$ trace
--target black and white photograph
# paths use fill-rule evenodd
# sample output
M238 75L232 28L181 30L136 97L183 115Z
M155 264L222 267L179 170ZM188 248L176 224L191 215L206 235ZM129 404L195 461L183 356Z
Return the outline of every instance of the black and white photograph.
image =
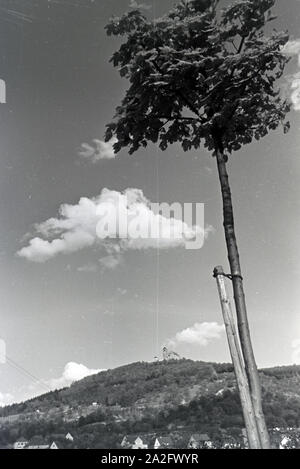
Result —
M96 450L98 464L177 463L199 464L204 450L300 450L300 5L300 0L0 0L0 450L19 450Z

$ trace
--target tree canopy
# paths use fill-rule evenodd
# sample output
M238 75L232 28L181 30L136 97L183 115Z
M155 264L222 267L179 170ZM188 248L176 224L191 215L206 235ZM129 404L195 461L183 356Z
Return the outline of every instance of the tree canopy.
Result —
M273 30L267 38L264 27L275 18L270 11L276 0L240 0L225 8L221 8L221 0L183 0L162 18L150 20L137 9L124 14L121 18L112 18L106 28L108 35L125 36L125 41L111 58L113 65L118 68L121 76L129 79L130 85L122 102L117 108L114 121L107 126L106 139L117 138L114 148L116 152L128 146L130 155L150 141L158 143L162 151L175 142L180 142L184 151L199 148L201 142L210 152L216 148L216 141L220 149L230 153L253 141L258 140L282 124L286 133L289 129L289 122L284 121L290 106L273 84L282 76L288 58L281 52L288 39L288 33Z

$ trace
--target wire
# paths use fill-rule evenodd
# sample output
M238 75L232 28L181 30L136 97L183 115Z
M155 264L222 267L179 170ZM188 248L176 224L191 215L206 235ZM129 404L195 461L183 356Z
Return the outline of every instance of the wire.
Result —
M7 20L15 20L15 22L22 21L29 22L30 24L33 20L34 19L30 16L16 10L9 9L4 7L0 7L0 10L7 14L8 16Z
M6 356L6 358L7 364L13 367L22 374L37 384L38 384L48 391L46 392L52 391L52 389L43 381L34 375L16 362L12 359L10 357Z
M74 0L73 0L69 2L66 0L53 0L49 1L50 7L52 3L60 6L74 7L90 9L93 5L93 3L92 1L90 5L85 5L82 3L74 3Z
M9 362L6 362L25 377L29 379L36 384L37 384L42 387L47 392L53 391L48 386L37 378L33 377L31 374L14 364Z

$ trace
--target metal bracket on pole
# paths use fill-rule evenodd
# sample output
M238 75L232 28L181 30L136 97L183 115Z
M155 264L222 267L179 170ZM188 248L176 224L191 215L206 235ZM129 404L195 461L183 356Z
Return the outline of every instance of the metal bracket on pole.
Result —
M233 278L238 278L243 281L243 277L241 275L237 274L225 274L222 267L222 271L218 270L221 269L221 266L219 266L215 268L213 273L213 277L216 278L220 275L221 275L231 280L232 282Z

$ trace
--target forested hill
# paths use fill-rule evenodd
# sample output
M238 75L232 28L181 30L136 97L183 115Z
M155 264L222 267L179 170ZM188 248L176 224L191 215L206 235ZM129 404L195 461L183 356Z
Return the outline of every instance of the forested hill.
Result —
M140 362L124 366L88 377L75 383L68 388L48 393L23 403L10 406L0 409L0 444L4 444L21 435L27 438L70 430L84 434L91 431L91 426L98 426L98 436L104 427L109 428L110 437L117 440L123 433L142 432L157 430L163 433L170 429L187 428L199 431L217 432L221 429L234 429L243 427L243 420L232 365L200 362L184 359L150 363ZM265 414L270 427L279 426L300 427L300 366L290 366L260 370L263 392Z
M172 401L181 400L185 397L192 397L204 392L209 392L209 388L216 389L219 376L221 384L226 376L226 385L230 387L234 385L232 364L214 364L183 359L177 360L163 361L150 363L146 362L138 362L102 372L88 377L74 383L68 388L48 393L21 404L17 404L0 409L0 416L22 412L27 412L37 408L43 410L57 403L76 405L88 405L94 402L107 406L119 405L123 407L131 406L142 398L152 402L157 400L160 394L159 402L168 395L173 394Z

